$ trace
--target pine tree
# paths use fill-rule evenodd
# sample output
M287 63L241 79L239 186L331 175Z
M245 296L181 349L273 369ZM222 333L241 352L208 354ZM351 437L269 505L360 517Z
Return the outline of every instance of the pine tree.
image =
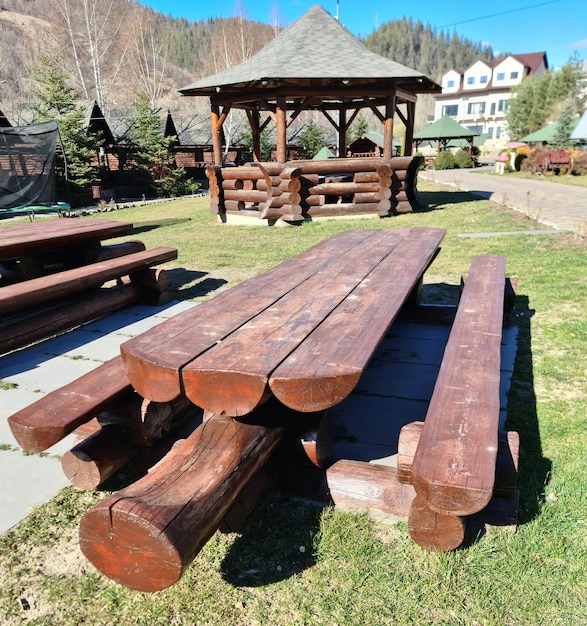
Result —
M317 123L312 120L310 120L299 134L299 140L309 158L311 158L317 154L324 145L324 135Z
M130 160L135 163L138 168L148 172L159 196L168 196L193 191L193 182L185 180L185 169L176 167L172 147L177 137L164 137L162 130L162 121L157 112L151 108L148 93L142 92L137 97L133 114L129 121L131 128L129 134L131 142L130 151Z
M89 184L96 174L96 167L92 165L100 140L98 135L87 132L84 111L76 104L79 94L71 84L71 78L68 72L60 68L60 58L44 54L40 59L35 75L36 84L33 93L34 101L31 106L34 116L34 123L53 120L58 123L61 141L57 154L58 171L66 172L70 183L79 190L89 189ZM58 185L62 186L64 181L58 179Z
M346 143L350 144L362 135L369 131L369 127L368 123L362 112L358 114L356 120L349 130L347 134Z
M563 149L568 147L570 143L570 137L574 129L576 119L574 113L574 104L572 99L568 99L564 104L562 108L559 116L556 122L556 129L555 134L551 143L552 147L559 149Z

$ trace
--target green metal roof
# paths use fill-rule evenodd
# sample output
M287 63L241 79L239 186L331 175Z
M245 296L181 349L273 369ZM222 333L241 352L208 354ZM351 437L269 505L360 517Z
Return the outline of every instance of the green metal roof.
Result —
M315 160L321 160L330 158L334 157L334 155L330 149L326 146L323 146L319 151L313 158Z
M420 131L414 133L414 139L421 140L433 140L450 139L469 138L479 136L479 133L470 130L464 127L459 124L449 116L445 115Z
M557 130L557 122L555 121L542 128L531 133L520 139L520 141L528 143L535 142L552 142L556 134ZM575 129L580 119L576 119L573 129Z

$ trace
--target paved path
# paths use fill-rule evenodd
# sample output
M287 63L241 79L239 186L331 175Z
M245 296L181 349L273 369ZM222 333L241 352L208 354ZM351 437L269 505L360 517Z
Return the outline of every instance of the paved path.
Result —
M25 455L13 437L6 420L9 416L38 399L41 395L64 385L119 354L119 345L131 337L141 333L177 313L195 305L189 302L174 302L163 307L135 306L62 335L21 350L0 357L0 379L4 384L0 389L0 535L28 515L31 507L45 502L57 494L59 490L69 484L61 467L60 456L71 447L75 436L71 435L48 450L46 454Z
M428 170L420 173L419 178L448 185L464 191L468 191L480 197L523 213L528 216L551 228L585 234L587 230L587 188L547 182L537 176L530 179L525 179L510 177L506 174L501 176L491 174L491 170L481 168L477 170L466 169L454 170Z

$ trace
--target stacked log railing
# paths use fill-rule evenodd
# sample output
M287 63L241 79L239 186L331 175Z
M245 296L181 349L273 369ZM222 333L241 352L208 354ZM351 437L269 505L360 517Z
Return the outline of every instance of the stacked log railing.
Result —
M369 214L385 217L413 211L417 207L416 186L417 172L421 161L421 157L367 158L354 157L317 160L257 163L238 167L209 166L205 172L210 182L211 212L217 215L231 214L254 215L262 219L298 222L318 217Z

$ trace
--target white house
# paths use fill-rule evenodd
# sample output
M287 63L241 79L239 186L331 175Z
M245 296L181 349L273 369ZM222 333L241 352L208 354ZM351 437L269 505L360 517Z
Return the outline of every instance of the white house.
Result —
M527 75L541 75L549 68L545 51L536 53L509 55L497 61L478 60L463 72L452 69L445 73L441 80L442 94L436 96L434 120L440 119L444 115L449 115L463 126L481 134L487 134L485 149L489 151L499 150L505 143L511 139L508 135L505 117L508 106L508 101L512 96L511 89L522 81Z

